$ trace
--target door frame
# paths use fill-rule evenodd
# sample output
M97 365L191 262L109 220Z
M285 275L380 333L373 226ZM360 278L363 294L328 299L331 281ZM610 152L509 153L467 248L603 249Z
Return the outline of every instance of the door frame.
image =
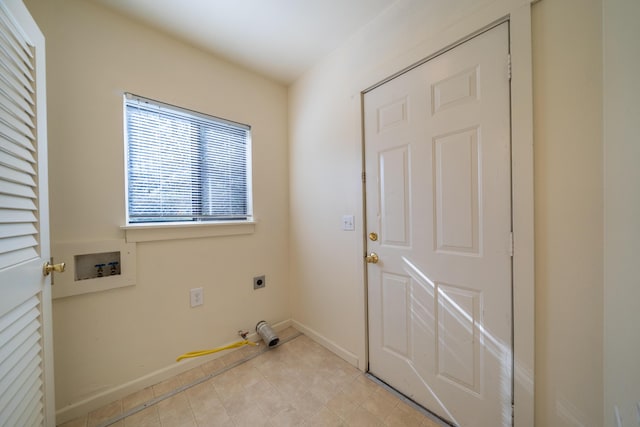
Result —
M513 335L513 403L514 427L534 427L534 227L533 156L533 102L532 79L531 4L538 0L514 1L498 1L462 19L456 24L372 72L365 89L360 90L360 106L362 149L362 170L364 174L365 151L364 128L364 94L391 79L462 43L477 34L502 22L509 21L509 49L511 57L511 160L512 180L511 185L513 241L512 275ZM363 260L362 266L365 340L365 370L369 365L368 297L366 265ZM364 180L362 186L362 212L363 234L361 242L361 254L365 254L367 246L366 209L366 196Z

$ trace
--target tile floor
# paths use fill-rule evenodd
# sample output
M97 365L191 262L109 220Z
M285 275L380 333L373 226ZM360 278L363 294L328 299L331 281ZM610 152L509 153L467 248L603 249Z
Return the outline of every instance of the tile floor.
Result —
M120 427L141 426L278 426L413 426L440 427L445 425L432 420L368 378L358 370L304 335L294 337L298 332L290 328L278 334L282 340L292 339L229 370L230 365L261 350L261 347L247 346L158 384L135 393L90 413L86 416L63 424L59 427L90 427L110 425ZM222 371L222 373L122 419L116 418L142 404L207 376Z

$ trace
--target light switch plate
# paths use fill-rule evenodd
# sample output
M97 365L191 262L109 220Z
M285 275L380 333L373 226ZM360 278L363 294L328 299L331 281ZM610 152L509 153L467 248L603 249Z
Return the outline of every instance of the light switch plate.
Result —
M203 304L203 288L201 287L199 288L194 288L190 290L190 303L191 307L194 307L199 306Z
M342 219L342 230L345 231L354 231L355 229L355 219L353 215L344 215Z

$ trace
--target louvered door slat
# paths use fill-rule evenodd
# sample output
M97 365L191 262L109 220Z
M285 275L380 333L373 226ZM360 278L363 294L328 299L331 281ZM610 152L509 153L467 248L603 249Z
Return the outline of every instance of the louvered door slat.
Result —
M0 396L0 411L6 411L11 407L11 403L14 397L20 390L24 388L25 380L32 372L30 370L35 362L39 361L39 354L38 343L30 339L17 349L19 356L15 356L11 359L16 362L14 365L6 365L11 369L2 380L3 387L2 390L6 390Z
M31 187L35 187L35 181L33 175L16 170L5 166L0 164L0 181L6 181L24 184Z
M21 89L20 88L21 82L7 73L11 71L3 66L0 66L0 94L7 100L13 104L20 107L21 110L31 116L35 116L35 111L33 110L33 106L30 99L23 97L20 93Z
M17 131L13 128L7 125L3 122L0 122L0 137L1 137L19 145L29 150L33 149L32 148L32 143L30 138L24 134ZM0 102L2 102L2 94L0 94Z
M25 423L24 425L29 426L40 426L44 424L43 406L40 400L33 403L33 409L30 409L31 415Z
M2 137L2 133L0 133L0 150L11 154L19 158L30 162L35 163L35 159L32 151L30 151L26 148L17 144L13 141Z
M15 110L8 109L6 105L3 105L0 101L0 109L4 109L8 113L26 124L30 127L33 128L35 124L34 122L34 118L27 113L23 111L19 110ZM0 95L6 99L10 99L4 92L0 90ZM2 80L0 80L0 84L3 84Z
M0 204L8 209L12 209L33 211L37 209L33 200L28 198L5 195L0 194Z
M11 40L1 36L0 41L0 57L4 57L3 66L7 68L14 77L21 83L22 87L32 93L34 92L33 87L33 78L31 74L33 70L29 67L29 60L25 61L24 59L19 57L19 53L24 51L21 48L11 44ZM20 89L19 85L15 85L16 89ZM25 98L31 98L28 94Z
M0 269L2 269L12 265L15 265L20 262L38 257L38 253L33 247L11 252L9 252L4 254L0 254Z
M23 424L30 419L39 419L37 401L35 407L29 400L40 393L41 375L39 304L38 298L34 296L12 310L0 317L0 414L1 426L34 425L32 424Z
M34 212L26 211L22 211L6 209L0 209L0 223L35 223L37 219ZM0 243L1 246L1 240Z
M31 75L31 71L28 67L23 61L19 60L15 60L15 50L8 50L4 48L0 47L0 57L9 69L9 66L15 75L19 75L21 80L23 84L23 88L15 88L22 91L24 90L27 94L34 91L30 87ZM25 95L25 98L30 98L30 95ZM0 36L2 33L0 30Z
M22 71L15 63L11 62L7 54L0 48L0 66L4 67L12 77L8 82L11 84L13 91L21 95L22 98L26 100L30 103L31 95L27 89L29 82L25 75Z
M14 24L8 16L0 14L0 26L7 35L6 44L10 45L21 59L24 62L31 64L31 59L33 59L33 55L30 50L27 42L20 35L20 33ZM29 69L33 69L32 65Z
M0 224L0 239L11 236L16 236L31 235L37 232L34 224L27 223L23 224Z
M8 182L3 182L2 185L4 194L21 196L25 198L35 199L36 195L34 189L31 187L19 184Z
M37 244L37 242L33 236L19 236L5 239L3 244L0 248L0 254L8 253L21 250L30 248Z
M10 403L7 409L8 416L6 422L0 426L1 427L7 427L18 426L20 418L25 418L25 414L28 416L32 415L25 412L32 400L41 400L41 383L40 372L35 371L26 379L18 394L16 394Z
M14 169L21 172L24 172L30 175L35 175L34 165L22 159L18 158L11 154L0 150L0 163L6 167Z
M33 123L30 122L30 120L24 120L24 117L18 117L14 114L12 114L7 111L3 109L0 109L0 121L4 122L8 126L30 138L34 138L33 129Z
M42 411L43 407L42 403L42 394L39 389L37 394L36 392L36 398L31 399L28 406L25 409L21 417L18 421L18 425L30 426L41 425L42 421ZM36 421L39 419L41 421Z

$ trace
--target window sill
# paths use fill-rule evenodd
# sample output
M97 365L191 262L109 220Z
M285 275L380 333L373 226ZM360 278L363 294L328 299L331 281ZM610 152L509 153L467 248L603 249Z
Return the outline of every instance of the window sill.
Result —
M239 235L250 234L254 233L256 222L252 220L247 221L230 221L210 223L162 223L126 225L121 227L125 232L126 242L143 242L184 239Z

